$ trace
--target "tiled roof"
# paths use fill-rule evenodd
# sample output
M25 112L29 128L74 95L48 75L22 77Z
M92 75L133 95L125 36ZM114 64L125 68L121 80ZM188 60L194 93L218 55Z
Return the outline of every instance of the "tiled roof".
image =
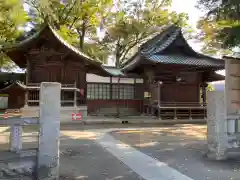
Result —
M184 38L182 33L182 29L181 28L174 25L172 25L156 36L142 45L140 49L129 61L129 62L124 65L123 70L130 69L134 68L140 61L144 61L144 59L147 59L153 61L154 63L177 64L189 65L202 66L210 66L215 67L224 68L224 61L220 59L218 59L204 55L194 51ZM174 43L174 42L177 38L182 36L184 40L185 41L183 45L185 49L187 49L190 53L186 54L188 53L183 52L182 54L180 53L176 55L172 53L166 53L164 50ZM194 54L191 56L187 55L189 54Z
M205 66L223 66L221 65L225 62L221 60L213 60L205 58L197 58L185 56L179 55L150 55L148 56L144 56L148 59L152 61L167 64L179 64L188 65Z
M178 28L174 27L175 28L172 28L170 32L168 34L164 34L164 32L161 37L159 37L157 41L154 43L153 43L147 47L142 49L141 50L141 54L154 54L162 51L168 47L176 38L179 34L181 30L182 29Z
M125 74L121 71L122 70L114 67L111 67L103 66L103 69L109 73L110 75L115 76L124 76Z
M86 58L88 60L95 62L102 63L99 61L94 60L79 50L70 44L61 37L50 25L49 27L54 35L63 45L71 50L80 56Z

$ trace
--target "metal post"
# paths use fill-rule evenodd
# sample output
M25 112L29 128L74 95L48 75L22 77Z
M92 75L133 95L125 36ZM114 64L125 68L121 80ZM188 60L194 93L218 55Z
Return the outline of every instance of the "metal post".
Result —
M40 127L39 146L38 157L38 163L37 168L38 166L37 180L48 180L59 179L59 150L60 128L60 104L61 88L61 84L56 82L42 82L40 90L40 117L39 121Z

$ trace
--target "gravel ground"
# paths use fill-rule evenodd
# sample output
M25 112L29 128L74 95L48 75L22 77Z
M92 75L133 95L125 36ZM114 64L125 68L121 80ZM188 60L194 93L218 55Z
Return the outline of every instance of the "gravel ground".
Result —
M62 134L60 142L60 180L126 180L144 180L134 172L115 157L105 150L99 145L94 141L97 137L95 133L92 133L88 131L82 131L89 129L96 129L103 128L103 126L64 126L61 132ZM36 148L38 143L37 142L36 135L37 135L35 126L34 128L25 128L24 131L23 145L24 149L32 148ZM0 134L0 158L5 159L2 156L1 151L9 149L9 130L5 128L2 128L2 132ZM35 131L34 133L31 131Z
M60 167L60 171L62 175L61 179L65 179L90 180L144 180L134 172L111 154L104 150L101 146L94 142L94 134L88 133L80 133L76 132L74 133L70 133L71 138L67 137L63 137L61 141L61 145L60 152L61 150ZM75 137L76 139L71 139Z
M165 163L182 173L190 177L195 180L240 180L240 158L224 161L212 161L208 159L205 155L207 147L206 146L206 126L198 125L188 125L182 126L178 125L178 126L167 127L163 128L155 128L154 130L128 131L118 131L110 133L113 137L139 150L144 153Z

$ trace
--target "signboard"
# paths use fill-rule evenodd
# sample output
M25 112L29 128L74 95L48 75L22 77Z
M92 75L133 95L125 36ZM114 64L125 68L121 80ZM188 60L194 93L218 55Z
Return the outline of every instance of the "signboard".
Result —
M72 113L72 120L82 120L82 113Z
M7 119L8 117L8 113L4 113L4 119Z
M144 98L150 98L151 97L151 93L147 92L144 92Z

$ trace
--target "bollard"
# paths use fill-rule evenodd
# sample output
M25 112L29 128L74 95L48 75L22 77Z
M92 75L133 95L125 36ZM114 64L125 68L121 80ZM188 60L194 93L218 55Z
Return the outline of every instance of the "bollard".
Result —
M12 125L10 128L11 132L10 133L10 150L13 152L19 152L22 148L22 126L20 125Z
M60 127L60 94L61 84L54 82L42 82L40 89L40 117L39 121L40 127L39 146L38 159L38 173L37 171L38 180L51 180L59 178L59 149Z

